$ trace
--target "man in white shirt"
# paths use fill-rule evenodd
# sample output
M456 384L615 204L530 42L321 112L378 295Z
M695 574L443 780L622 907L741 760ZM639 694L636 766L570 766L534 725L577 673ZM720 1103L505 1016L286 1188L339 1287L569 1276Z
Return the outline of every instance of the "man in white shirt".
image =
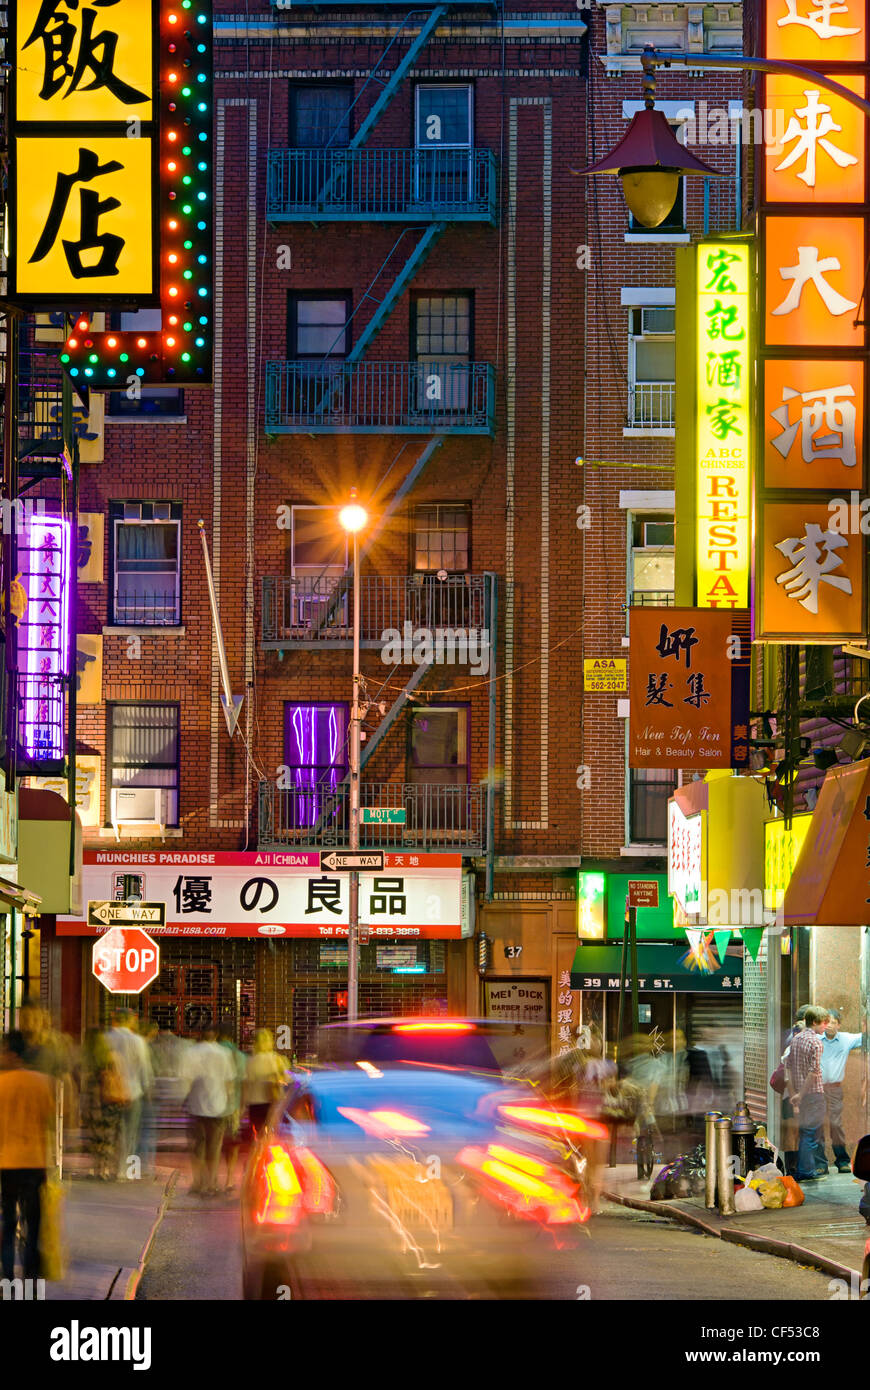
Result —
M217 1194L221 1148L225 1121L235 1081L235 1071L231 1054L217 1043L217 1029L209 1028L204 1031L201 1041L187 1049L182 1062L183 1076L187 1085L187 1110L189 1115L193 1181L190 1191L205 1196Z
M830 1019L824 1034L821 1067L826 1106L826 1117L836 1166L839 1173L850 1173L851 1168L842 1121L843 1103L843 1084L849 1052L862 1046L862 1033L848 1033L840 1030L840 1012L834 1009L829 1011ZM820 1156L824 1156L825 1122L820 1126L818 1149Z
M148 1047L144 1038L137 1030L137 1017L131 1010L120 1010L112 1014L112 1027L106 1032L106 1039L111 1049L127 1095L127 1100L122 1109L118 1150L118 1180L141 1176L140 1132L144 1097L150 1096L153 1085L153 1074ZM138 1168L131 1168L131 1159L139 1159Z

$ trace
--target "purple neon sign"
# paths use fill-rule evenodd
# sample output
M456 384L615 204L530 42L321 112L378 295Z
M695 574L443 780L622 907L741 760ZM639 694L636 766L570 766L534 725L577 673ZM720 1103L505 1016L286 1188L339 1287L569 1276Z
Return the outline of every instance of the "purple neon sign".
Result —
M18 558L21 581L27 595L27 609L18 627L18 658L20 707L19 736L25 755L36 761L55 761L65 758L66 748L64 680L70 673L69 595L71 546L71 523L64 518L32 513L26 520L18 547Z

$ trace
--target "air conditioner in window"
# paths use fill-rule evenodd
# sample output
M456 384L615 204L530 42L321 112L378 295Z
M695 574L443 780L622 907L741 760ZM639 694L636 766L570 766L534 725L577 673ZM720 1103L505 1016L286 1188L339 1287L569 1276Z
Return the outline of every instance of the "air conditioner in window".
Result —
M117 838L119 841L121 826L155 827L159 830L161 839L165 839L166 808L167 796L165 789L159 788L130 787L126 788L113 788L111 794L111 821Z

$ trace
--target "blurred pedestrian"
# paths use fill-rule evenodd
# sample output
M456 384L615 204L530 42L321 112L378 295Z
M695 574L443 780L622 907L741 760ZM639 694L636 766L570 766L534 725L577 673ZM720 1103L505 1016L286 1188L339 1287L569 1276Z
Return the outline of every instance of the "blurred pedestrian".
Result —
M255 1035L253 1052L247 1061L244 1096L248 1109L252 1132L258 1133L265 1121L272 1104L281 1093L285 1070L284 1063L275 1050L273 1036L269 1029L259 1029Z
M20 1218L27 1227L22 1263L24 1279L39 1278L39 1244L42 1191L52 1157L56 1109L55 1082L26 1060L27 1044L23 1034L16 1030L7 1035L4 1044L0 1075L0 1204L2 1208L2 1240L0 1244L0 1262L4 1279L14 1279L17 1226Z
M227 1028L221 1028L218 1039L219 1043L229 1054L234 1070L234 1079L228 1087L228 1100L223 1137L223 1152L226 1164L226 1171L224 1191L228 1193L233 1191L235 1183L235 1174L241 1142L241 1121L243 1086L245 1081L247 1060L244 1054L236 1045L232 1031Z
M126 1103L126 1091L114 1054L105 1037L98 1029L94 1028L87 1031L82 1049L81 1070L81 1116L92 1161L94 1177L105 1181L114 1180L118 1170L118 1149L122 1114Z
M851 1167L843 1123L844 1079L849 1053L862 1045L863 1038L861 1033L848 1033L841 1030L841 1015L839 1009L830 1009L829 1020L824 1032L821 1068L826 1108L826 1120L834 1156L833 1160L839 1173L851 1173ZM822 1122L819 1135L819 1156L827 1167L828 1162L825 1146L825 1121Z
M792 1037L785 1065L789 1099L798 1121L797 1179L801 1183L819 1180L828 1171L819 1166L817 1154L817 1132L825 1117L825 1099L821 1069L821 1062L823 1051L822 1035L829 1020L828 1010L818 1006L809 1006L806 1011L803 1029Z
M205 1196L217 1195L222 1136L235 1078L235 1070L230 1053L217 1043L217 1029L210 1027L202 1032L201 1041L186 1050L183 1061L183 1074L186 1082L193 1178L190 1192Z
M156 1160L158 1109L155 1078L155 1048L159 1030L156 1022L149 1020L142 1023L140 1032L148 1055L147 1083L143 1091L139 1146L142 1163L142 1175L149 1178L154 1176Z
M144 1039L138 1032L136 1016L130 1009L115 1010L111 1017L112 1026L105 1037L114 1054L126 1094L126 1101L122 1102L117 1175L120 1180L141 1175L142 1167L140 1144L142 1110L145 1097L150 1094L153 1080L149 1055ZM138 1160L137 1166L131 1174L130 1159Z

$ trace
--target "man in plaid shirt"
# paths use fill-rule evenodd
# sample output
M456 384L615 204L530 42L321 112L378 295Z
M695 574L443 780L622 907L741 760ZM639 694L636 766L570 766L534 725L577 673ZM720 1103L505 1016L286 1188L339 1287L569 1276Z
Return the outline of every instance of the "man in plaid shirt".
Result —
M817 1168L817 1132L825 1120L826 1108L821 1066L824 1045L822 1037L830 1016L826 1010L818 1006L810 1006L805 1013L803 1029L793 1035L785 1063L785 1067L791 1104L798 1118L799 1140L797 1175L799 1182L816 1181L823 1175Z

